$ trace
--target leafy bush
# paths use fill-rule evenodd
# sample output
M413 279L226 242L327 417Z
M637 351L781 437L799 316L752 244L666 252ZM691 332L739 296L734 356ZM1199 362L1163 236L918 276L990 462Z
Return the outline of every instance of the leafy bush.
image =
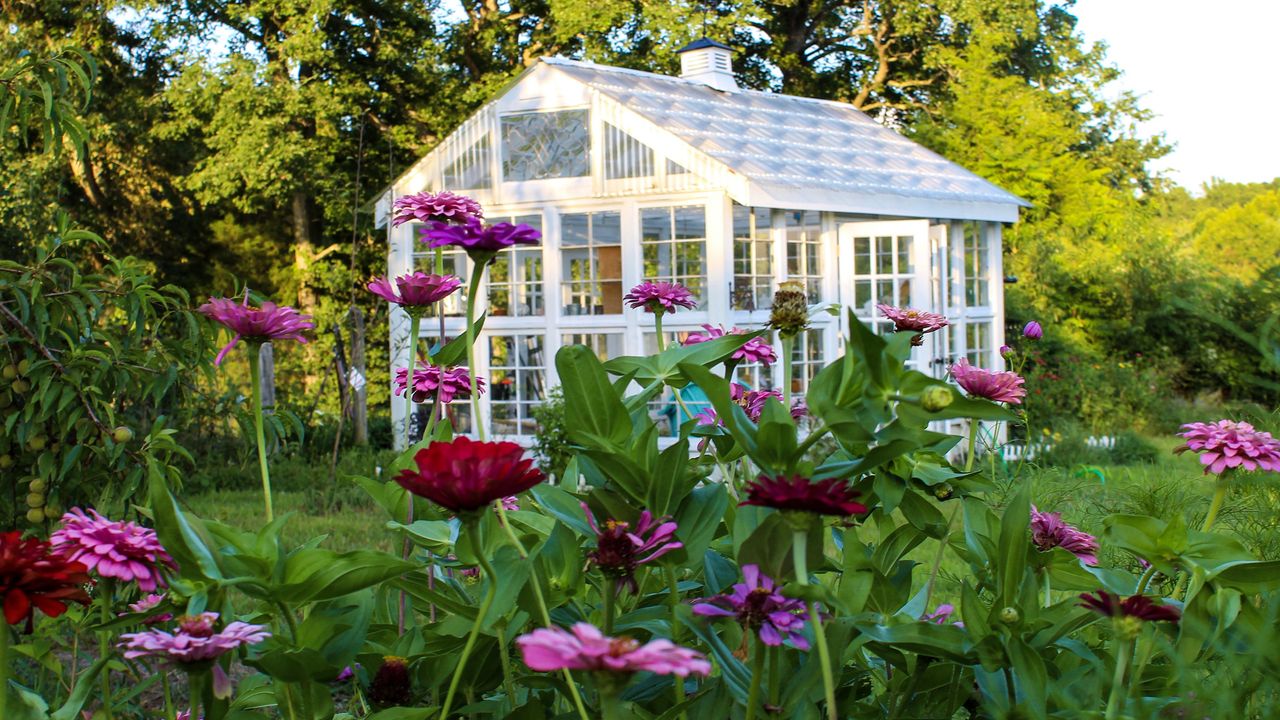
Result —
M537 424L534 441L533 450L541 468L552 478L562 478L569 462L576 455L569 441L565 418L565 403L562 389L558 386L549 391L545 401L533 409L533 416Z

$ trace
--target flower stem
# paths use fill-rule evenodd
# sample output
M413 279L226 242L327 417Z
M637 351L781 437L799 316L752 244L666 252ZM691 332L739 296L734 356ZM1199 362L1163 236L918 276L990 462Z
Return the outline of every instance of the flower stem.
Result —
M1224 479L1220 477L1217 482L1214 495L1209 510L1200 532L1209 532L1213 526L1223 505L1228 490L1228 486Z
M263 418L260 357L261 343L248 343L250 353L251 391L259 465L263 489L266 518L268 524L274 520L273 512L272 497L268 464L267 460Z
M486 437L485 427L480 417L478 383L476 372L475 347L475 336L473 324L475 304L479 287L486 265L473 259L474 266L468 290L466 309L466 329L468 366L473 390L470 394L470 400L472 412L472 424L480 440L484 441Z
M1043 571L1044 579L1044 607L1049 608L1052 604L1051 581L1050 570L1046 567Z
M100 593L97 599L99 604L100 618L104 626L112 620L113 582L107 578L101 578L99 582ZM107 720L111 720L112 716L111 700L112 694L109 666L103 666L101 677L102 705L103 715ZM108 657L111 651L110 642L110 632L106 629L98 631L99 643L99 658Z
M624 716L623 708L619 691L614 690L600 693L600 703L602 714L602 720L621 720Z
M768 649L769 659L769 704L776 706L779 704L781 686L780 663L782 650L780 645Z
M603 633L606 635L611 635L613 630L617 590L617 582L614 578L606 577L604 583L603 611L604 615L603 624Z
M671 608L671 624L670 633L672 642L678 644L679 638L679 631L678 609L680 605L680 600L677 577L674 564L667 563L664 567L669 590L669 601ZM684 702L686 698L684 683L684 678L674 676L675 700L677 705ZM682 718L686 717L683 712L679 715Z
M979 422L974 419L970 419L968 450L966 461L965 471L968 472L972 471L975 459L977 435L979 430Z
M1137 587L1136 594L1140 595L1144 594L1157 569L1153 565L1148 567L1141 577Z
M939 543L927 584L925 600L925 611L927 612L936 586L936 582L944 556L946 548L948 547L954 521L962 506L961 503L957 502L948 519L946 533Z
M8 701L9 681L11 674L9 653L11 638L11 627L6 621L0 629L0 718L8 717L7 706ZM72 662L76 661L73 655Z
M487 590L479 608L476 619L472 626L452 677L440 715L440 720L447 720L462 675L468 658L474 648L482 624L496 596L498 577L485 557L482 548L482 541L478 521L468 521L465 526L474 552L488 582Z
M410 317L409 352L405 393L405 411L404 426L405 448L407 449L413 445L412 435L413 397L413 376L416 363L419 338L420 323L421 319L417 313L412 313ZM427 437L424 430L424 438Z
M753 641L751 670L752 674L747 701L745 720L755 720L760 702L761 689L764 672L764 663L766 648L757 636Z
M169 677L169 671L166 669L162 671L162 683L165 706L165 714L166 720L175 720L175 712L172 699L171 685Z
M662 327L662 321L664 313L662 309L658 309L654 314L655 333L657 349L659 353L664 352L665 348L665 340Z
M792 393L793 355L793 348L794 338L785 335L780 338L782 346L783 364L782 393L783 391L783 404L786 409L790 410L792 402L791 397Z
M1123 695L1124 677L1126 672L1131 652L1131 642L1127 639L1120 639L1117 651L1115 669L1105 716L1106 720L1116 720L1120 714Z
M201 717L199 711L201 695L203 691L202 686L202 673L198 672L188 672L189 714L188 716L190 720L197 720Z
M507 696L507 700L512 708L517 708L517 699L516 690L512 678L512 673L510 659L506 643L504 628L500 625L496 628L499 657L503 676L504 690Z
M837 709L835 699L835 685L830 660L830 656L821 619L816 604L811 600L806 601L809 619L814 631L824 689L824 694L827 706L827 720L837 720ZM796 530L793 535L793 561L797 582L801 586L809 586L806 560L807 546L807 530Z

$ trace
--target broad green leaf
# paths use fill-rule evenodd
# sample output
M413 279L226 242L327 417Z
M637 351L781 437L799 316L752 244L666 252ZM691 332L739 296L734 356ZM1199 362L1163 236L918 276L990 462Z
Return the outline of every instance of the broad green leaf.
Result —
M358 550L341 553L319 548L312 548L296 552L285 561L284 584L279 588L280 598L295 603L336 598L419 569L419 565L382 552L366 550Z

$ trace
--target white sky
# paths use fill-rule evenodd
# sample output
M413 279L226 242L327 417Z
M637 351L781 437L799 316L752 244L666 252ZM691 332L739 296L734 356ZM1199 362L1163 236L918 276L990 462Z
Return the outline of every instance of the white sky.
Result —
M1233 182L1269 181L1280 176L1280 141L1275 130L1280 124L1280 58L1277 53L1276 27L1280 27L1280 0L1077 0L1074 11L1086 40L1107 42L1110 62L1125 72L1116 85L1143 95L1141 104L1158 115L1141 129L1148 134L1163 132L1175 149L1152 169L1167 169L1174 180L1193 191L1214 176Z

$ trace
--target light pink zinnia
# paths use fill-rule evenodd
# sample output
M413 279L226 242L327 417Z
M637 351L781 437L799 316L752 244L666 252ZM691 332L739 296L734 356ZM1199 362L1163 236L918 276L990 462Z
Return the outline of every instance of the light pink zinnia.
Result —
M1031 509L1030 526L1033 542L1040 551L1048 551L1055 547L1061 547L1077 557L1088 565L1096 566L1098 562L1096 555L1098 548L1098 542L1093 536L1078 529L1062 520L1060 513L1041 512L1033 505Z
M164 602L165 598L164 594L152 593L137 602L129 604L128 608L131 613L139 614L149 612ZM144 618L141 622L146 625L150 625L169 621L173 619L172 613L161 613Z
M66 555L71 560L80 562L100 577L136 583L141 590L150 592L166 584L163 572L177 568L174 561L160 543L155 531L130 521L111 521L90 508L88 514L78 508L73 508L61 517L62 526L51 534L50 540L56 550Z
M997 402L1004 402L1012 404L1019 404L1025 395L1024 378L1011 371L990 371L972 365L964 358L950 367L950 372L954 380L973 397L978 397Z
M732 354L731 359L751 363L759 363L766 367L770 366L777 358L776 352L772 346L760 336L745 343ZM690 333L682 344L686 346L700 343L725 336L726 332L720 327L716 327L709 324L702 324L705 333ZM747 331L734 327L728 334L745 334Z
M933 332L948 326L949 322L945 316L930 312L909 308L900 308L881 303L876 306L884 316L894 322L895 331L916 333L916 337L912 341L913 345L923 345L923 337L925 333Z
M153 657L168 661L182 669L192 665L212 660L241 646L261 642L272 635L265 626L249 624L238 621L231 622L223 630L215 632L214 628L219 617L218 613L206 612L196 615L179 618L177 629L172 633L157 629L120 635L120 646L126 659ZM222 698L229 697L231 690L230 680L217 663L212 663L215 696Z
M1205 473L1221 474L1230 469L1239 468L1280 472L1280 440L1275 439L1270 433L1256 430L1251 424L1223 419L1215 423L1192 423L1183 425L1181 435L1187 442L1174 451L1180 454L1188 450L1199 453L1201 462L1205 467Z
M464 224L470 220L479 220L483 218L483 210L480 204L472 198L447 191L437 193L421 192L401 197L394 201L392 226L397 227L406 222L437 222L457 224Z
M386 277L377 278L367 284L367 289L387 301L398 305L411 313L420 313L427 308L454 293L463 284L459 278L425 273L419 271L395 278L394 283Z
M421 404L433 399L438 393L441 403L447 404L456 399L470 400L473 387L469 372L465 367L443 368L420 361L414 371L412 382L413 402ZM408 382L408 368L397 368L395 377L396 395L401 396L405 393ZM475 388L480 394L484 394L484 382L482 378L476 378Z
M261 309L248 306L248 294L247 289L243 301L239 304L229 298L212 298L197 310L201 313L225 326L235 334L232 340L220 350L215 360L215 365L220 365L227 354L241 339L258 343L278 340L291 339L304 343L308 342L302 332L315 328L310 315L301 315L296 309L286 306L279 306L269 301L263 303Z
M642 309L651 313L662 312L666 313L675 312L678 306L691 310L696 307L691 290L679 284L667 282L657 282L645 281L632 288L624 298L628 306L634 309Z
M673 675L685 677L691 674L708 675L711 669L710 664L703 655L693 650L678 646L665 639L654 640L642 645L636 640L625 637L607 637L591 624L579 622L574 625L571 632L555 627L538 629L517 639L525 664L535 671L582 670L628 674L643 671L661 675Z

